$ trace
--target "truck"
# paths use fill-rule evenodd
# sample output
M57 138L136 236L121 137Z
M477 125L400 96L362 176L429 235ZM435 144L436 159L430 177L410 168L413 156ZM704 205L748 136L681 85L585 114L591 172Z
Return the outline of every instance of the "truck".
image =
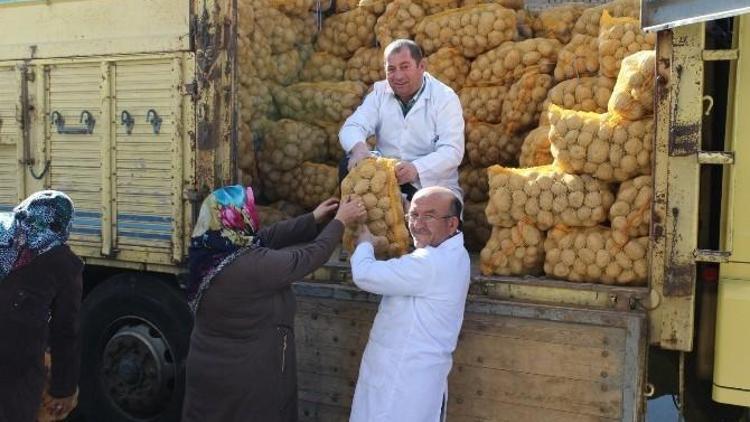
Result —
M188 244L201 201L213 188L237 182L239 130L237 104L238 0L132 0L124 3L99 0L0 0L0 211L6 211L40 188L68 192L77 206L69 245L85 261L79 413L88 421L179 421L192 319L183 294ZM750 237L744 229L750 222L742 209L749 199L742 151L750 146L740 138L750 130L741 110L750 104L750 16L744 2L642 0L641 24L658 33L652 206L649 239L649 278L646 287L577 283L543 277L483 276L473 255L472 284L449 382L448 418L455 421L543 420L576 421L644 421L648 399L669 394L686 420L747 420L750 395L746 326L750 319ZM295 285L298 303L295 331L297 341L300 421L347 421L362 352L377 308L378 297L353 287L348 263L336 252L325 266ZM318 15L328 13L318 1Z

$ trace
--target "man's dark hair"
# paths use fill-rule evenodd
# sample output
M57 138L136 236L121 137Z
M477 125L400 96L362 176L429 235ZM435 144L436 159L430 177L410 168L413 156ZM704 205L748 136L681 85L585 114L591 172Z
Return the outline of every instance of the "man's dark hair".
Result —
M462 209L463 206L460 200L454 194L454 196L451 201L449 211L449 215L458 217L460 221L461 217Z
M387 59L391 54L396 53L400 51L404 48L408 48L410 55L415 61L417 64L420 63L423 58L423 53L421 47L415 42L411 40L407 39L397 39L388 44L384 52L384 58Z

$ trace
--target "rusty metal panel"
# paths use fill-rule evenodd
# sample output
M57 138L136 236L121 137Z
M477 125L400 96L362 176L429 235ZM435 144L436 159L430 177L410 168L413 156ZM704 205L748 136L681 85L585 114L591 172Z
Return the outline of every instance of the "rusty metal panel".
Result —
M642 27L646 30L661 30L738 15L750 12L750 3L746 0L714 0L710 1L702 0L641 0L641 17Z
M654 158L654 196L651 242L651 285L656 305L651 315L651 342L672 350L691 351L693 343L696 268L695 253L697 248L698 208L700 166L697 156L701 140L701 116L702 112L704 24L696 24L659 32L657 40L657 55L658 65L655 151Z
M17 204L19 199L18 167L18 153L21 143L20 136L21 130L18 123L17 114L17 105L20 93L15 65L9 64L0 66L0 212L9 210Z

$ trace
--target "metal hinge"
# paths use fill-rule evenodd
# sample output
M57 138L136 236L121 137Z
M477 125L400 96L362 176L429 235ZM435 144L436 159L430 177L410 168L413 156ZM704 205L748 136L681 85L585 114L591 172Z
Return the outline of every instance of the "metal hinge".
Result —
M195 101L198 97L198 90L197 83L198 82L194 81L190 83L183 84L181 88L181 95L190 96Z
M722 251L703 249L696 249L693 254L696 261L700 262L727 263L732 255L731 251Z

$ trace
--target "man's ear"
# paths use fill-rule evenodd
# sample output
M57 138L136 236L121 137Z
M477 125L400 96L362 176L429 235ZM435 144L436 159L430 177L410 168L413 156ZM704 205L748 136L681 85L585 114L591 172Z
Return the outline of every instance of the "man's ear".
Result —
M427 59L425 58L424 58L418 63L417 67L418 69L423 71L426 70Z

